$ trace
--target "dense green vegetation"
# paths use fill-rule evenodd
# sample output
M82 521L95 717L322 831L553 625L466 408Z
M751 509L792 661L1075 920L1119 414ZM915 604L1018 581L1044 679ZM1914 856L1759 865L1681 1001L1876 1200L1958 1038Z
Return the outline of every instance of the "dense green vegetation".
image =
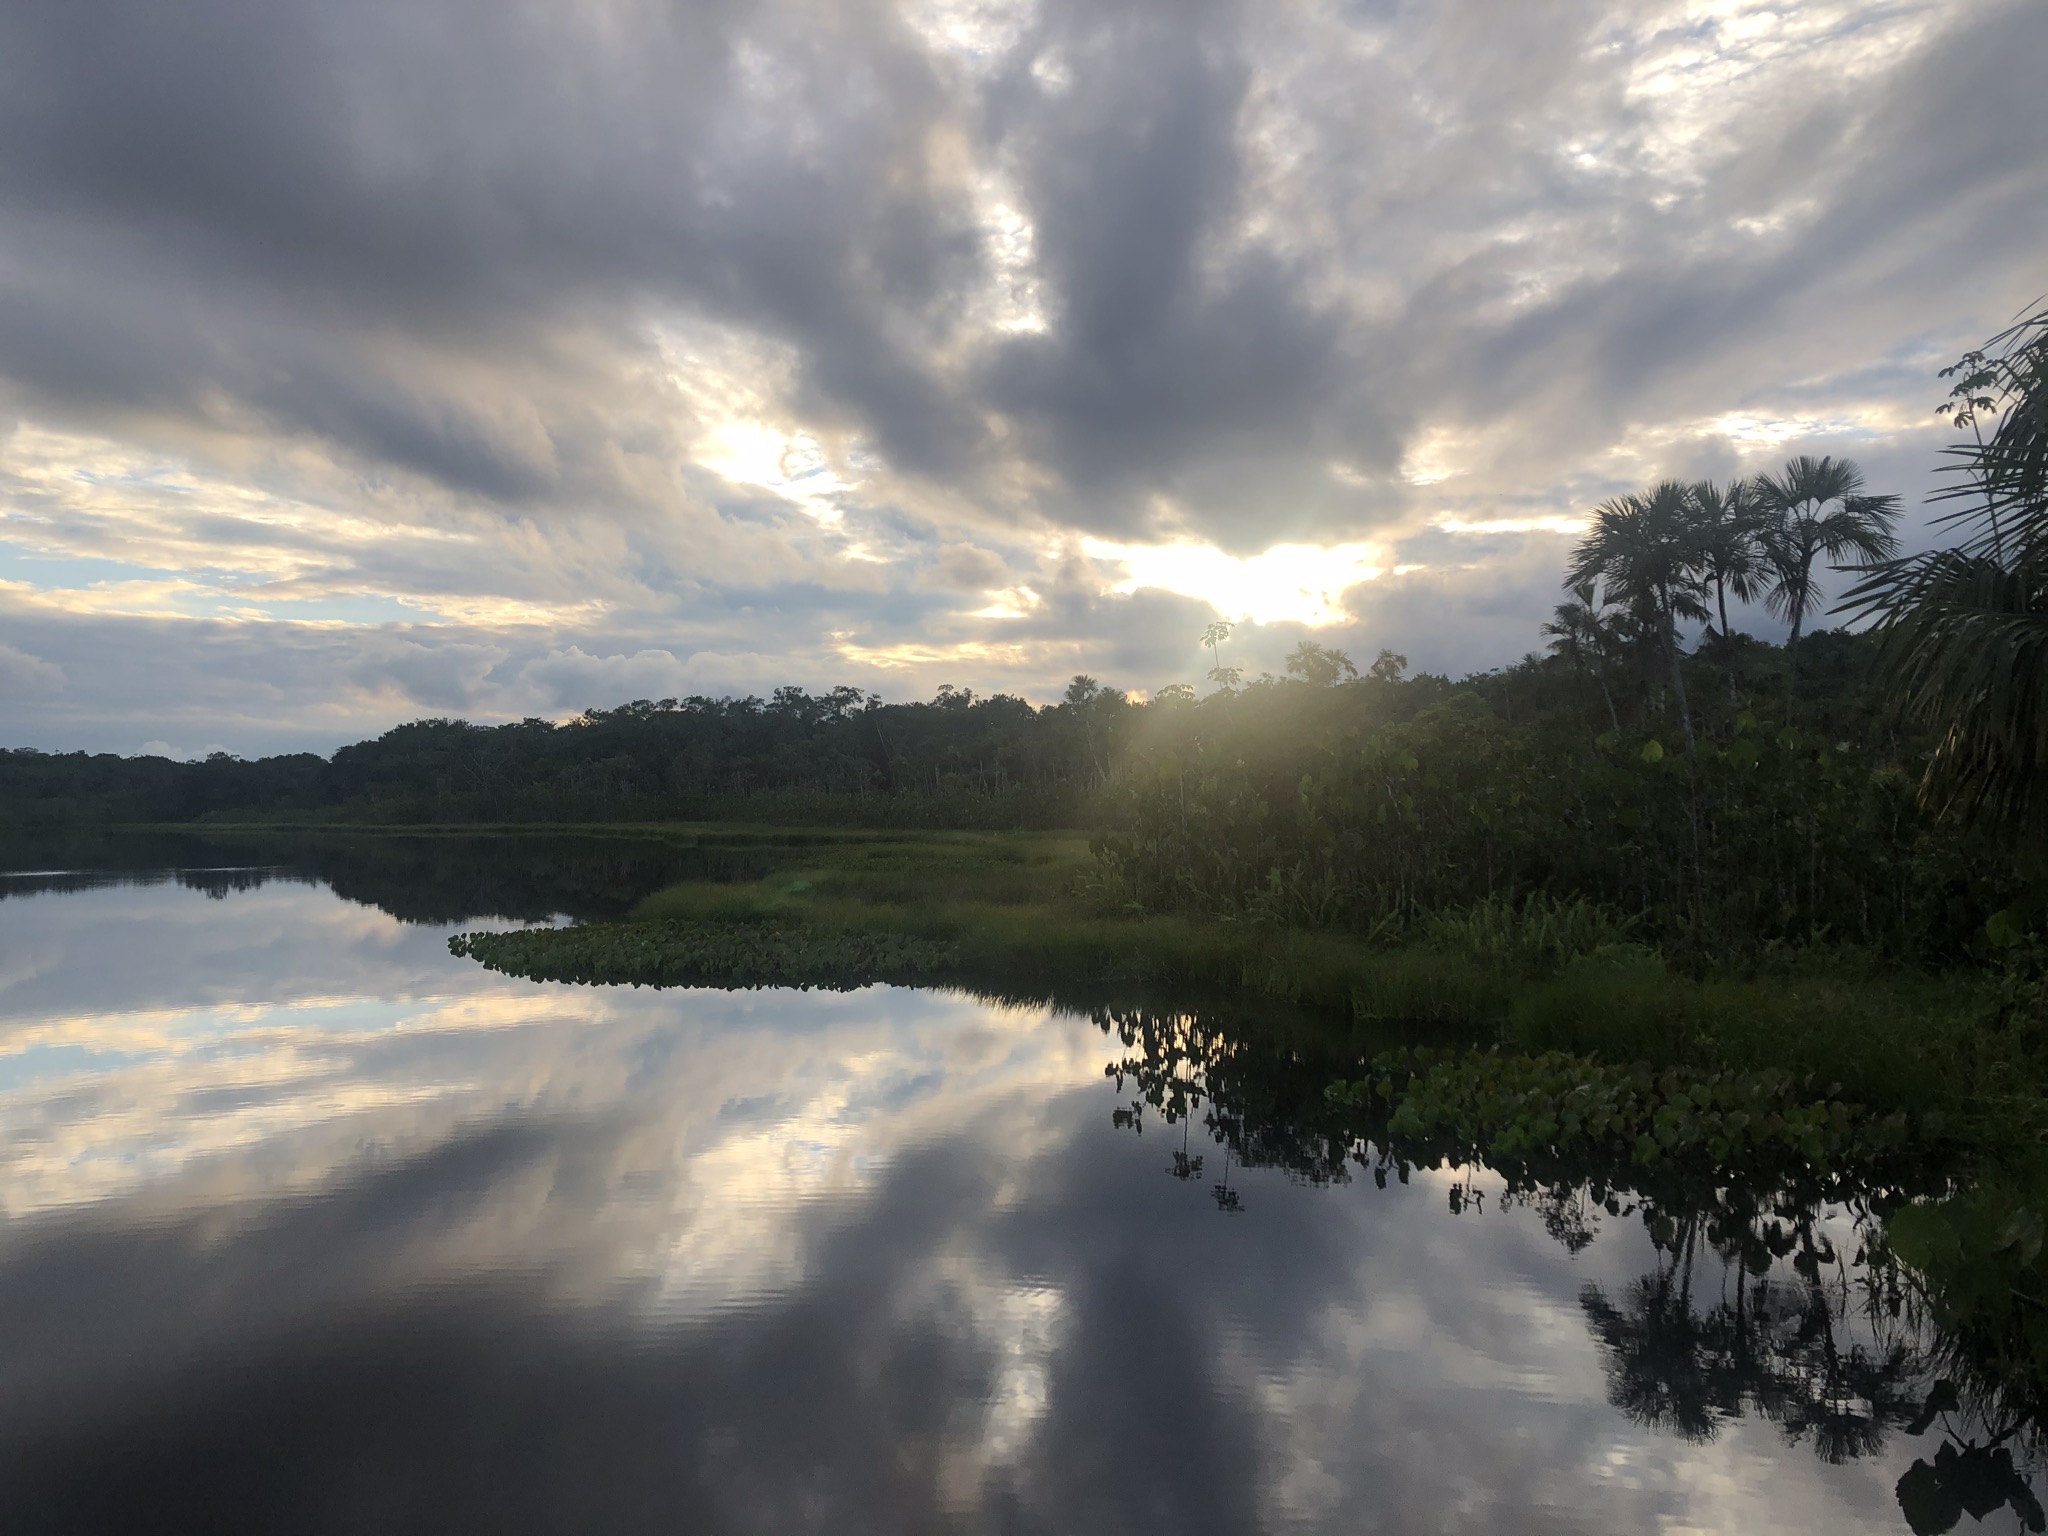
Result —
M1823 937L1913 959L1957 959L1978 943L1985 918L2013 901L2022 884L2016 866L1986 839L1927 817L1916 802L1919 741L1898 733L1870 690L1870 640L1835 635L1807 637L1808 674L1828 665L1842 680L1810 700L1784 700L1782 654L1731 645L1727 667L1689 657L1697 742L1684 751L1675 711L1639 673L1602 678L1623 727L1616 731L1588 681L1541 660L1459 689L1441 680L1366 679L1324 688L1282 682L1223 693L1161 713L1135 741L1117 778L1102 791L1098 851L1115 895L1137 908L1368 934L1412 927L1445 910L1542 894L1597 903L1673 955L1713 957Z
M1927 740L1902 731L1883 707L1875 639L1824 632L1805 637L1798 692L1791 694L1784 652L1736 637L1683 658L1697 742L1685 753L1671 688L1624 650L1593 658L1579 641L1478 679L1406 678L1393 658L1355 678L1340 653L1304 645L1288 674L1195 697L1170 690L1144 703L1080 682L1058 707L965 699L807 715L787 693L768 707L642 707L496 729L426 721L337 753L331 765L309 758L191 764L9 753L0 757L0 805L16 824L207 818L425 823L738 819L871 826L1035 826L1095 822L1104 894L1143 911L1360 934L1416 926L1436 911L1539 893L1596 903L1672 954L1715 955L1826 936L1908 959L1948 961L1970 953L1988 916L2012 904L2025 882L1996 846L1923 814L1915 792ZM856 772L806 785L799 770L861 740L886 743L932 787L887 787ZM710 736L745 726L784 754L737 752L725 793L707 796Z
M2010 946L1996 965L1936 972L1828 944L1783 945L1699 971L1678 965L1642 938L1635 924L1585 901L1484 900L1374 935L1133 911L1111 898L1083 839L1065 834L819 833L775 839L758 832L744 850L752 869L701 873L644 899L623 925L536 931L513 942L478 938L465 951L499 968L540 978L639 983L760 984L773 972L763 953L800 952L803 983L840 986L905 979L1084 1006L1134 990L1187 1003L1235 996L1269 1010L1309 1010L1332 1041L1359 1043L1334 1074L1349 1077L1390 1039L1467 1043L1527 1053L1554 1051L1691 1072L1779 1070L1831 1090L1820 1095L1975 1143L2025 1140L2036 1127L2044 1043L2039 963L2027 945ZM866 959L884 938L915 942L918 971ZM672 838L731 838L721 829L674 830Z

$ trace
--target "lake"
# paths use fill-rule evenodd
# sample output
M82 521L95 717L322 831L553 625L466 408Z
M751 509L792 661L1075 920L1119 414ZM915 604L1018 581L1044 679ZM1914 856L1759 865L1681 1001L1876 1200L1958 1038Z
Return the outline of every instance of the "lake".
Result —
M11 851L0 875L0 1479L9 1530L61 1532L1619 1532L1908 1531L1898 1486L1961 1428L1916 1426L1940 1341L1882 1299L1859 1263L1855 1213L1823 1209L1804 1228L1827 1262L1779 1254L1765 1273L1578 1190L1509 1198L1486 1169L1422 1170L1386 1182L1295 1137L1286 1101L1216 1103L1193 1062L1161 1057L1159 1038L1235 1028L1111 1002L1091 1015L935 991L652 991L524 983L448 954L452 932L614 914L703 858L616 839L335 839L308 849L167 838L86 840ZM1248 1025L1235 1052L1279 1054L1235 1081L1284 1082L1288 1057ZM1198 1089L1196 1112L1172 1124L1143 1094L1164 1084ZM1975 1530L2039 1529L2005 1487Z

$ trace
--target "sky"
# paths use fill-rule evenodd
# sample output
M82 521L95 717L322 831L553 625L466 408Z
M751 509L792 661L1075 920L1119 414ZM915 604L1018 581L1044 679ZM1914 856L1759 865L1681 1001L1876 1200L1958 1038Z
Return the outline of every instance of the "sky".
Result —
M1137 691L1202 679L1206 623L1239 621L1224 660L1256 672L1305 638L1453 674L1507 664L1537 646L1575 530L1596 501L1667 475L1732 477L1804 452L1847 454L1904 503L1914 545L1943 442L1938 370L2048 291L2048 7L2035 0L1608 0L194 0L0 1L0 746L192 753L326 750L416 716L559 717L632 699L850 684L906 699L947 684L1050 700L1076 671Z

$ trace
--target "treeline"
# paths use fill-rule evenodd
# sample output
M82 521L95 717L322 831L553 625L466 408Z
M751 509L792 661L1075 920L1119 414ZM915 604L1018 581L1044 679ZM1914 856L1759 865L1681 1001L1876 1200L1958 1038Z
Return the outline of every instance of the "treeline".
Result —
M1113 772L1135 706L1120 692L1077 677L1059 704L1042 708L1017 697L943 688L930 701L894 704L845 686L817 696L788 686L769 697L642 700L557 723L539 718L492 727L446 718L412 722L323 758L307 753L247 761L220 752L201 762L20 750L0 752L0 825L18 828L256 818L415 823L575 822L710 819L982 827L1074 825L1086 796Z
M0 828L19 830L141 823L177 823L253 811L310 813L331 803L327 787L328 762L315 754L289 754L249 762L222 752L201 761L186 762L151 756L125 757L113 754L48 753L30 749L0 750Z
M0 754L0 813L13 827L262 820L389 824L707 820L959 827L1093 826L1105 894L1125 908L1389 935L1430 915L1477 904L1580 897L1627 916L1644 940L1713 952L1824 935L1904 955L1936 957L1969 947L2016 888L2011 859L1920 813L1914 789L1927 742L1901 731L1882 699L1875 640L1824 631L1803 639L1795 688L1785 650L1741 637L1712 638L1681 661L1697 742L1689 757L1662 648L1619 643L1595 655L1578 642L1465 681L1406 675L1405 659L1386 653L1361 677L1344 653L1304 642L1279 676L1233 677L1204 699L1182 686L1141 701L1082 677L1052 707L946 689L927 703L887 704L848 688L817 696L786 687L769 698L642 701L557 722L416 721L333 754L195 762L22 752Z

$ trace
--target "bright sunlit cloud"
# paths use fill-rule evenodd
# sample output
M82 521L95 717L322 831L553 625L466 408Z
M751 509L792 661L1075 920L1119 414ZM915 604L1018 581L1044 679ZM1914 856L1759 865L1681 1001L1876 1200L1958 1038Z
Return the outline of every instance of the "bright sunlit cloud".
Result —
M990 619L1018 619L1027 617L1043 604L1040 595L1030 587L1021 585L1003 589L993 594L993 600L987 605L970 613L970 617Z

